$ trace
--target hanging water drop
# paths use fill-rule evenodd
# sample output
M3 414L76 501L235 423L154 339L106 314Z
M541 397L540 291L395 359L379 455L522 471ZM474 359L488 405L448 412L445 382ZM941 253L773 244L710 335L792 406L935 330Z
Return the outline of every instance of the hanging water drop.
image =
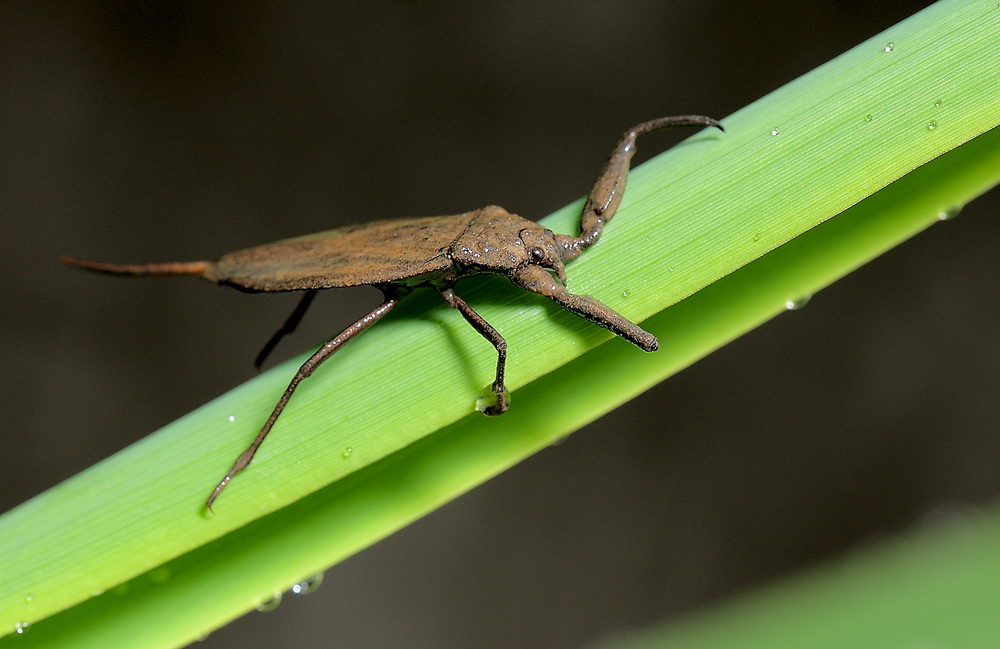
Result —
M323 573L318 573L292 586L291 591L292 592L298 595L304 595L313 592L322 584L323 578Z
M275 592L272 597L259 603L256 607L257 610L263 612L267 612L275 610L280 605L282 596L282 592Z
M785 306L787 310L796 310L804 308L809 302L812 296L810 295L805 295L796 299L786 301Z
M167 581L171 576L170 569L164 566L157 567L148 573L149 579L155 584L161 584Z
M27 629L29 625L28 621L23 621L15 623L15 630L17 634L23 634Z
M942 210L938 215L938 219L941 221L945 221L954 219L962 210L963 206L957 206L946 210Z

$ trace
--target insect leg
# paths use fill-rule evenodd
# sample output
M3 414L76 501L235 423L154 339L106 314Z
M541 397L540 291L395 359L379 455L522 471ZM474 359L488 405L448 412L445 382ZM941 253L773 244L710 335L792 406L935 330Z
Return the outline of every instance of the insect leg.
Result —
M507 409L508 403L504 381L507 346L505 339L486 321L463 300L455 294L452 288L448 288L441 291L442 296L449 305L459 311L470 325L481 335L494 345L498 354L496 377L492 387L493 391L497 396L497 404L486 409L485 414L492 416L500 415Z
M248 466L258 448L287 404L291 396L301 381L310 376L317 367L349 341L386 315L397 303L399 299L394 293L386 296L385 302L350 326L337 336L326 343L307 360L296 373L261 430L250 446L241 454L225 477L213 491L207 501L206 506L211 509L212 504L234 475Z
M295 309L282 326L268 341L261 350L254 361L254 366L259 372L266 359L285 335L293 333L316 295L317 290L310 290L305 292L301 300Z
M572 294L561 283L557 281L542 267L530 265L518 270L513 279L516 284L525 289L550 298L568 310L610 331L634 344L643 350L648 352L657 351L658 345L657 338L600 302L588 296Z
M596 242L602 233L603 225L613 217L623 195L631 160L636 150L636 140L639 135L664 127L683 126L710 126L724 130L719 122L709 117L697 115L685 115L683 116L665 117L648 121L635 126L625 133L605 164L586 202L581 219L581 233L579 237L572 237L565 235L557 235L557 240L562 249L563 259L568 261Z

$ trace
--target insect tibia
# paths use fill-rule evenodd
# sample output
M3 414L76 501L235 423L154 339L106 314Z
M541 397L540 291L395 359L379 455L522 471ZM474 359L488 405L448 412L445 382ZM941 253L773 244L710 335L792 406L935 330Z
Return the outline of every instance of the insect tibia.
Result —
M214 264L208 261L190 262L179 262L144 264L112 264L80 259L64 255L61 260L64 265L97 273L124 276L177 276L186 275L204 277L211 279L210 272Z

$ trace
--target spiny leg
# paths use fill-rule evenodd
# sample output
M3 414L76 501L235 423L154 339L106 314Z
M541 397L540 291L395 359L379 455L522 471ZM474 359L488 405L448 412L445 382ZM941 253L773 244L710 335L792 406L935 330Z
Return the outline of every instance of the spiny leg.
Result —
M212 503L231 480L234 475L248 466L257 450L281 413L300 382L311 375L317 367L349 341L386 315L397 303L399 298L394 294L386 296L385 302L350 326L337 336L326 343L307 360L296 373L265 424L251 445L241 454L225 477L216 487L206 502L206 506L211 510Z
M550 273L540 266L529 265L519 270L514 276L514 282L522 288L550 298L568 310L610 331L634 344L643 350L648 352L657 351L658 342L655 336L649 333L600 302L588 296L569 293L564 285L554 279Z
M504 380L507 345L505 339L486 321L463 300L455 294L452 288L448 288L441 291L442 296L449 305L459 311L470 325L481 335L494 345L498 354L496 377L492 387L497 399L496 404L485 409L484 414L495 416L503 414L509 405L509 395L504 384Z
M685 115L654 119L635 126L625 133L605 164L586 202L581 219L581 233L579 237L572 237L565 235L557 235L557 240L562 250L563 260L567 261L574 258L597 241L601 235L603 225L613 217L623 195L631 160L636 150L636 140L639 135L664 127L683 126L711 126L724 131L723 126L717 121L709 117L697 115Z
M254 361L254 366L259 372L266 359L284 336L293 333L316 295L317 290L310 290L305 292L301 300L295 309L282 326L268 341L261 350Z

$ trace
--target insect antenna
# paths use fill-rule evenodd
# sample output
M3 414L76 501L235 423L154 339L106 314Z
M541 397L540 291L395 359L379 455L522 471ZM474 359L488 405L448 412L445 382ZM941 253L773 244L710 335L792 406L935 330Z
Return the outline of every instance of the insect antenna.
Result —
M603 169L588 198L581 217L581 233L579 237L557 235L557 241L562 250L563 261L567 261L574 258L597 241L601 235L603 227L614 215L624 193L631 160L636 150L636 140L638 136L664 127L691 126L708 126L724 131L722 124L710 117L698 115L684 115L659 118L644 122L628 130L620 140L606 162Z

